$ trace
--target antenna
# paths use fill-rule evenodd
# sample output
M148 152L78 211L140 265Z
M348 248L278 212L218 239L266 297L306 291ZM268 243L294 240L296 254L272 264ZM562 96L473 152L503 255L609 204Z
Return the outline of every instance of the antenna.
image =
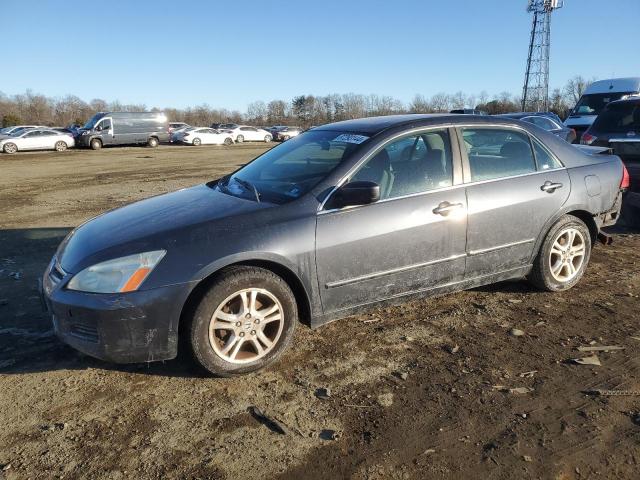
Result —
M528 0L527 12L533 13L533 18L522 99L522 111L548 111L549 62L551 38L550 33L551 15L554 10L562 8L564 4L564 0Z

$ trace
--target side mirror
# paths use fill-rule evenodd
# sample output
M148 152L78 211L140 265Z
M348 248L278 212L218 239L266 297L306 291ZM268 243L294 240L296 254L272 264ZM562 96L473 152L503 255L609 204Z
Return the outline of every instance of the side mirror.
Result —
M366 181L354 181L346 184L339 188L334 194L329 203L328 208L340 208L348 206L354 206L372 204L380 199L380 186L374 182Z

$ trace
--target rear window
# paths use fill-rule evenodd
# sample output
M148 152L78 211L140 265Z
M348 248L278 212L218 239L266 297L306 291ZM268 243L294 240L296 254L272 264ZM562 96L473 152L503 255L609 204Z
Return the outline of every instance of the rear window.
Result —
M640 131L640 103L632 102L626 102L614 105L611 105L600 114L594 123L593 129L604 132L619 132Z
M614 101L619 100L624 96L634 92L611 92L613 93L591 94L583 95L574 109L571 115L599 115L607 104Z

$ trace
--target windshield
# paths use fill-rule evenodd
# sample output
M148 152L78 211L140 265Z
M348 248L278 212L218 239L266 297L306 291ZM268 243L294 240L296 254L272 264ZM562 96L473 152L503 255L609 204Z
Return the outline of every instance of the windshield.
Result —
M314 187L356 150L368 137L333 131L320 131L316 130L304 133L270 150L232 175L222 178L217 187L224 193L244 198L281 204L299 198Z
M32 127L22 127L14 130L9 134L13 136L18 136L20 135L31 128Z
M620 99L624 96L634 92L615 92L613 93L607 93L583 95L573 110L572 115L599 115L607 104Z
M84 125L83 129L87 129L88 130L92 129L95 125L104 115L99 113L95 115Z
M633 102L624 102L616 105L611 105L600 114L594 123L593 128L597 131L608 133L609 132L629 132L631 131L640 132L640 104Z

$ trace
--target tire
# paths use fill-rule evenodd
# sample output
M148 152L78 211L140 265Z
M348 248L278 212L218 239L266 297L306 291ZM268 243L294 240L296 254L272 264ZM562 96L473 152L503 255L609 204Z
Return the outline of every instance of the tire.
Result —
M284 136L283 137L283 141L286 141L290 139L290 136L286 135Z
M196 146L200 146L201 144L201 140L198 138L194 138L192 142L193 145Z
M6 143L3 148L4 153L8 154L12 154L18 151L17 145L13 143Z
M265 144L266 143L270 143L272 141L272 137L270 135L266 135L264 139Z
M224 139L224 145L230 146L231 145L234 143L232 138L228 137Z
M284 280L269 270L256 267L232 267L221 272L211 287L204 295L195 309L184 331L185 339L196 362L213 375L227 377L243 374L262 369L279 358L291 341L298 321L297 304L292 291ZM242 305L243 293L248 306L254 306L253 311L264 312L262 316L247 312ZM254 301L252 295L253 291L257 292ZM261 354L256 342L263 349Z
M239 143L243 143L244 141L244 136L242 135L238 135L236 138L236 142Z
M529 276L529 281L539 289L553 292L567 290L576 285L582 277L589 262L592 244L590 231L583 221L571 215L563 215L551 228L545 238L534 263L532 271Z
M102 144L101 140L97 139L93 139L90 141L90 145L91 149L96 150L98 150L102 148Z
M147 145L152 148L156 148L159 144L159 143L158 139L154 137L150 137L147 142Z
M60 152L66 151L68 147L67 144L63 141L57 141L55 145L55 151Z

